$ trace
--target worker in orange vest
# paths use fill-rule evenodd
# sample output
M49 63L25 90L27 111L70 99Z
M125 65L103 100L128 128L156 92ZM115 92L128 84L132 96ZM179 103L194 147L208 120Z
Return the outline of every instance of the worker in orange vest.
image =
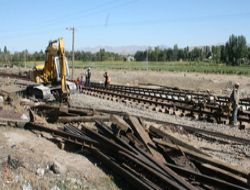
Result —
M103 76L104 76L105 80L104 82L104 86L106 89L111 82L111 79L107 72L105 72Z

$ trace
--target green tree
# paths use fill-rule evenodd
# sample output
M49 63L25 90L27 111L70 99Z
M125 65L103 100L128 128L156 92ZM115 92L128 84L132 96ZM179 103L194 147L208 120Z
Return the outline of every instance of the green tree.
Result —
M6 54L8 53L8 50L6 46L4 46L4 52L3 50L4 54Z
M156 48L155 46L154 53L154 59L155 61L159 61L159 55L161 50L160 49L158 45Z
M184 59L187 60L189 59L189 47L188 46L184 48Z
M103 49L101 48L97 54L97 57L99 61L105 61L105 49Z
M231 35L229 38L228 43L227 41L226 45L227 63L230 64L235 65L239 65L242 59L246 58L247 52L247 44L246 40L244 36L239 36Z
M159 56L158 60L161 61L165 62L167 59L166 50L161 50L159 54Z
M168 61L173 61L173 49L169 48L168 48L166 52L166 56Z
M221 45L220 48L221 51L220 56L220 62L226 63L227 61L227 57L228 57L225 45Z
M173 48L173 58L172 56L173 61L177 61L178 59L178 46L176 43Z
M247 61L249 65L250 63L250 47L248 47L247 53L247 57L248 61Z
M195 47L190 53L190 57L191 61L198 61L202 59L202 49L200 48Z
M145 52L143 51L137 51L134 56L136 61L145 61L146 57Z
M178 60L184 60L184 49L178 49L177 61Z
M10 51L9 52L6 46L4 46L3 55L3 60L4 62L9 64L11 60L11 56Z
M209 59L212 55L212 53L210 47L211 46L205 46L204 49L204 57L205 59Z
M216 61L214 62L219 63L221 58L221 51L220 46L212 46L212 55L213 61Z
M244 59L246 59L247 55L247 44L246 39L245 37L241 35L242 36L238 36L237 41L237 59L239 63L238 64L244 63Z

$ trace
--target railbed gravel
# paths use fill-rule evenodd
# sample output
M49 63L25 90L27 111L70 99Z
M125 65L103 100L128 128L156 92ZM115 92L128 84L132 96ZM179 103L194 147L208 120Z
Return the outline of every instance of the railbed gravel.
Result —
M221 133L247 139L250 139L250 130L248 129L240 130L237 128L226 125L211 123L204 122L190 119L191 118L183 117L156 112L141 108L136 107L132 105L118 102L114 102L109 100L102 99L88 95L78 93L70 96L70 105L72 106L89 108L94 109L102 109L106 110L115 111L125 112L133 115L145 117L162 121L172 122L173 123L186 125L198 128ZM244 171L248 172L250 169L250 145L243 145L231 142L232 143L222 143L218 141L213 141L209 140L189 134L180 134L176 131L171 134L194 146L201 149L215 158L219 159L236 167ZM163 125L159 127L164 128ZM167 131L171 130L165 128Z

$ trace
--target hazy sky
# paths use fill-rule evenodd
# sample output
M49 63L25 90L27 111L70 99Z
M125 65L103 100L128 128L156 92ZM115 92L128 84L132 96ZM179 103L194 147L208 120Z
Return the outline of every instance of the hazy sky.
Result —
M0 35L0 46L1 50L5 44L11 51L27 49L30 51L45 49L49 40L60 37L64 37L66 49L71 49L71 32L64 29L69 26L75 26L76 30L76 49L81 49L85 47L106 46L104 45L113 46L140 45L153 46L159 45L172 46L177 43L179 47L219 44L225 43L230 34L243 35L247 38L248 44L250 41L250 0L43 0L39 1L31 0L0 0L0 16L1 20Z

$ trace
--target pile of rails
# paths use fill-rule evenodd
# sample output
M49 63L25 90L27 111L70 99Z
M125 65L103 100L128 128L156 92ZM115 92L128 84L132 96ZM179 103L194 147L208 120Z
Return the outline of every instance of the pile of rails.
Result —
M200 120L219 123L228 124L231 113L228 97L221 96L217 96L207 93L202 92L198 93L196 92L171 88L157 89L137 87L133 87L117 85L111 85L106 88L101 84L97 83L92 83L90 88L86 87L83 88L83 93L101 98L128 103L141 107L155 111L182 116L186 116L194 118ZM250 123L250 112L248 111L250 108L250 99L240 99L240 109L238 115L238 120L242 126L244 122Z
M249 189L249 175L245 173L216 160L213 160L211 156L204 153L200 150L185 143L153 125L147 126L144 119L124 114L114 113L102 112L98 110L71 108L62 109L62 107L47 105L41 105L32 108L31 115L31 122L27 123L25 127L30 130L37 132L46 132L52 135L52 140L76 145L80 148L88 151L107 168L112 169L114 173L120 176L136 189L232 189ZM53 127L50 125L37 120L38 116L34 112L45 117L48 121L56 123L61 123L61 128ZM171 124L171 127L180 127L176 125ZM239 141L242 143L248 143L250 142Z

